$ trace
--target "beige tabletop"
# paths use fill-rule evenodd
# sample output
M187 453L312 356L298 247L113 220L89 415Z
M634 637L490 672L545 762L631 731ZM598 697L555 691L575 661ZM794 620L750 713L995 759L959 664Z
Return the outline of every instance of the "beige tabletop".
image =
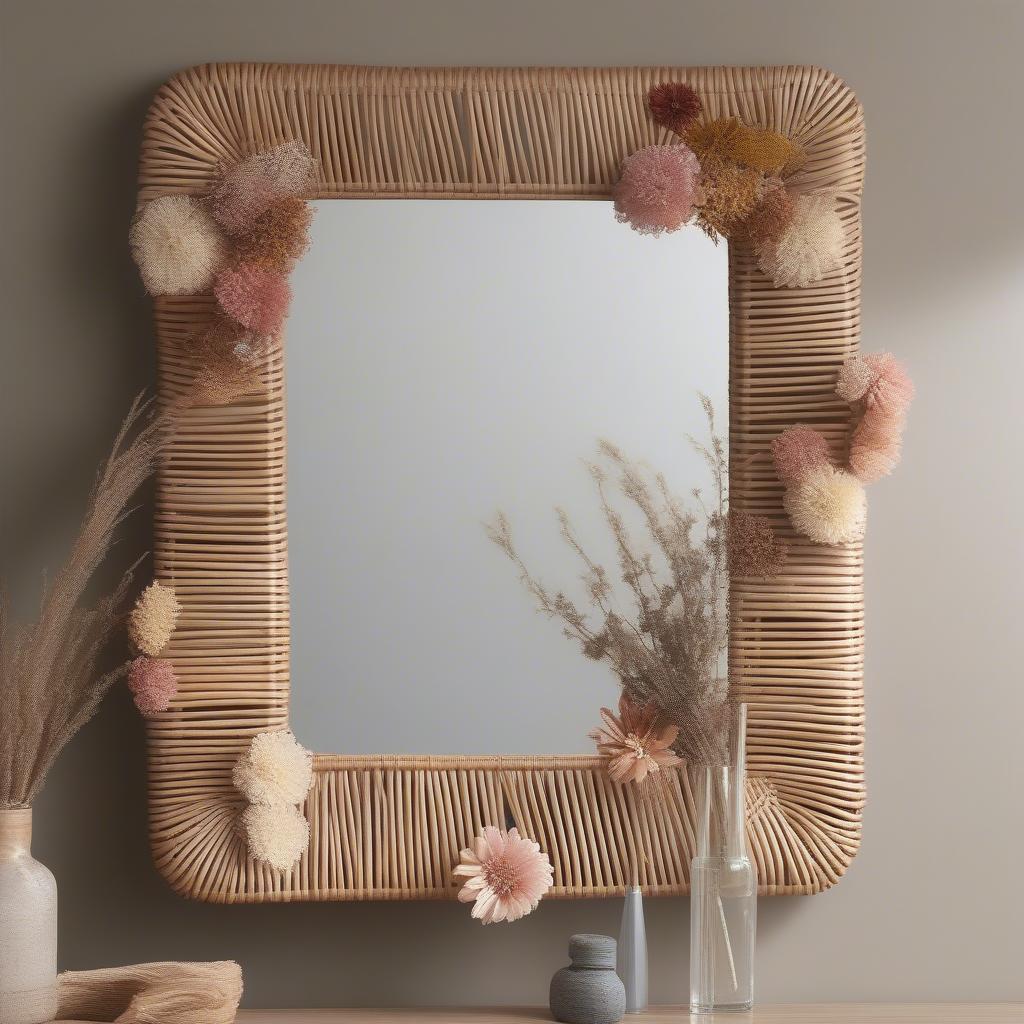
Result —
M938 1003L892 1004L875 1003L801 1004L760 1006L748 1014L723 1014L692 1017L693 1024L852 1024L1024 1024L1024 1002L1018 1003ZM552 1019L546 1008L507 1007L483 1009L464 1008L448 1009L243 1010L237 1015L238 1024L443 1024L534 1024ZM691 1024L691 1018L684 1007L659 1007L642 1014L628 1016L625 1024ZM61 1021L54 1024L81 1024L85 1022Z

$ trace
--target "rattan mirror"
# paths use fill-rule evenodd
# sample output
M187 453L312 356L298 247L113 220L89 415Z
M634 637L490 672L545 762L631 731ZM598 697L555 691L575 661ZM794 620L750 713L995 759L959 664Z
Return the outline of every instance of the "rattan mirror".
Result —
M862 578L859 546L822 547L792 535L781 509L781 488L763 454L770 438L797 421L818 427L838 451L845 442L850 410L833 395L834 373L858 341L863 130L860 107L843 83L815 68L689 69L405 69L223 64L183 71L158 92L145 126L140 201L169 193L202 194L223 165L288 139L302 139L320 163L320 198L606 199L625 156L660 137L645 113L645 93L656 82L683 78L697 89L710 116L733 115L783 132L804 146L808 158L793 180L837 190L847 238L843 265L817 284L802 289L772 288L741 242L728 249L730 499L734 507L770 516L792 544L785 574L768 582L733 584L730 672L748 702L749 836L763 894L814 893L836 882L858 848L863 794ZM225 406L189 409L157 487L156 576L173 582L185 611L169 652L181 685L171 710L149 724L151 831L156 863L175 890L218 902L439 898L454 895L450 872L461 846L484 824L516 819L542 844L554 866L553 897L621 894L627 882L626 843L644 850L643 885L651 895L686 892L694 800L681 772L661 814L608 781L595 756L318 754L305 812L311 827L310 847L294 870L279 873L251 860L235 826L241 801L231 785L231 769L253 734L289 723L290 628L285 472L284 360L277 356L268 368L267 392ZM204 296L164 296L156 301L160 394L172 402L187 384L186 339L213 307Z

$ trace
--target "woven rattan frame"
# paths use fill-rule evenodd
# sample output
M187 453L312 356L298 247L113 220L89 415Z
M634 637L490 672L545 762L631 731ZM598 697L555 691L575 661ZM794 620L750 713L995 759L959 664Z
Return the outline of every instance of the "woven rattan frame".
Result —
M770 438L794 422L814 425L843 457L850 411L833 396L834 372L858 346L861 263L860 200L864 166L863 120L856 98L836 76L817 68L381 69L359 67L216 64L183 71L159 90L146 121L140 173L140 201L171 192L203 194L224 164L287 139L301 138L321 162L321 197L607 198L623 156L665 137L646 115L645 96L652 83L685 79L701 93L708 117L730 115L786 133L807 149L808 163L791 179L795 189L836 188L847 235L843 266L824 281L804 289L773 289L742 243L730 244L730 432L732 507L768 515L792 545L785 575L773 581L733 583L732 671L749 701L750 837L762 894L816 893L838 880L858 847L863 799L862 566L860 546L822 547L793 535L781 510L781 489L764 454ZM156 574L176 587L184 609L170 652L181 686L170 711L149 723L151 838L156 864L177 892L219 902L437 898L453 895L449 873L467 839L486 823L504 823L509 815L550 854L556 874L552 897L621 894L638 850L642 882L650 895L687 891L693 800L684 774L677 777L659 811L608 782L595 757L315 757L315 780L304 809L311 824L310 848L292 871L281 874L251 860L236 825L241 802L231 786L230 769L254 732L287 725L289 694L289 608L285 498L284 375L279 357L269 369L268 393L224 407L190 409L159 479L155 522ZM156 302L160 395L167 401L183 393L192 378L183 342L213 309L210 297L163 297Z

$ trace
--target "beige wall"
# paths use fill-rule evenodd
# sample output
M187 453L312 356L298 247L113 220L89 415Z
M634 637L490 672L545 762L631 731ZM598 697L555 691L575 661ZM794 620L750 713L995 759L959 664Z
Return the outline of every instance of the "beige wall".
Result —
M58 563L97 460L131 395L153 378L149 314L124 245L141 123L150 94L174 70L211 59L411 64L589 64L818 63L845 77L866 106L869 134L864 319L865 347L893 349L910 363L921 391L909 431L906 462L896 478L874 487L867 557L868 804L861 852L841 885L820 897L763 901L757 974L761 1000L1021 998L1022 754L1020 451L1024 268L1021 192L1024 146L1019 122L1024 6L1021 2L717 0L615 3L599 0L345 2L341 0L64 0L2 0L4 331L0 415L2 565L22 595L42 565ZM148 959L236 957L245 967L249 1005L541 1001L571 931L616 929L616 902L548 903L525 922L481 931L457 905L338 905L218 908L181 902L161 883L148 859L142 731L123 694L118 694L63 758L37 811L38 853L58 874L62 899L61 963L74 969ZM686 901L666 900L649 905L653 999L681 1000L686 990ZM133 542L146 543L146 512L135 521Z

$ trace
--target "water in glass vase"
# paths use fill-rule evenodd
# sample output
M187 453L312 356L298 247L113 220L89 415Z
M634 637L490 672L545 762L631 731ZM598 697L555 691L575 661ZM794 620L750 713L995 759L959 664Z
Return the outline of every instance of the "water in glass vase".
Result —
M699 781L697 856L691 861L690 934L690 1011L696 1013L749 1010L753 1004L753 968L756 925L757 876L747 851L745 832L744 757L745 735L745 706L741 706L733 738L732 766L703 769Z

